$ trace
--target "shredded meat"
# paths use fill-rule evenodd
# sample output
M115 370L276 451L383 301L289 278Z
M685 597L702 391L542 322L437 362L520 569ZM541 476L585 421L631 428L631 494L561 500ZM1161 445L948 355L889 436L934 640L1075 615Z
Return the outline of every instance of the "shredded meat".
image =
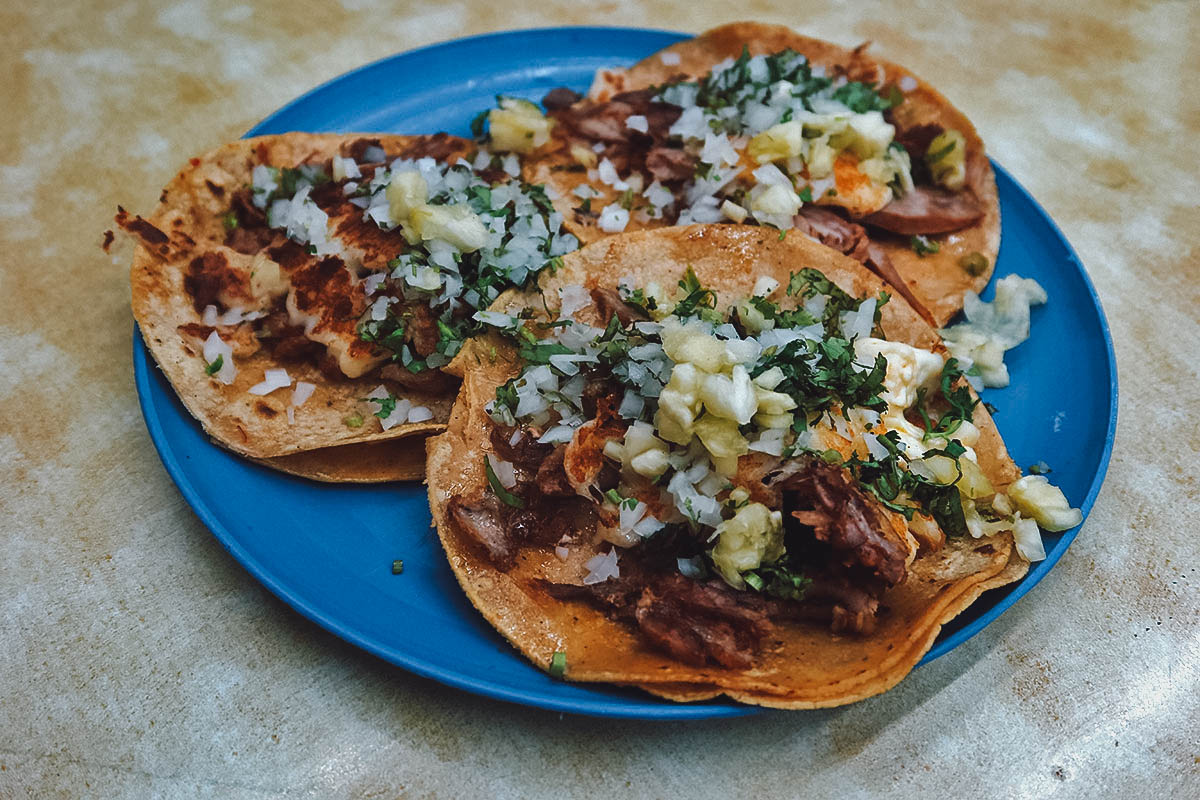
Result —
M527 431L518 428L504 426L491 422L489 435L493 451L499 458L512 463L517 467L529 471L536 471L552 450L552 445L537 443L537 437ZM511 443L512 435L520 429L522 434L515 444Z
M253 203L251 189L244 189L236 192L231 196L231 209L238 221L238 229L249 228L267 228L267 219L264 211L258 208Z
M784 510L797 523L811 528L814 539L827 547L831 564L838 567L866 572L879 582L891 587L904 579L908 551L905 543L886 534L887 522L879 501L868 495L856 484L846 469L812 458L805 461L805 468L781 480Z
M506 531L510 540L518 547L522 545L549 546L560 540L563 534L563 519L571 519L574 515L574 508L570 505L571 501L561 498L543 497L526 494L527 508L511 510L506 525Z
M897 128L895 138L907 151L915 168L927 153L931 142L944 131L943 126L936 124L920 124L905 128Z
M655 90L649 89L617 94L609 102L599 103L585 100L563 107L547 107L556 119L577 136L610 144L651 140L658 143L665 142L670 128L682 113L682 109L675 105L654 101ZM629 128L624 121L631 116L644 116L647 121L647 129L645 133Z
M622 325L627 327L637 321L644 321L650 319L642 310L625 302L617 289L596 287L590 290L590 295L602 318L607 321L616 316Z
M623 577L592 585L544 584L548 592L556 598L587 601L604 610L611 618L635 624L648 643L681 661L699 666L715 664L729 668L745 668L750 666L762 640L772 629L769 617L777 604L760 596L735 592L720 581L696 582L674 572L641 573L623 565Z
M541 494L548 496L571 496L575 494L575 490L567 476L564 465L565 445L561 445L554 448L537 469L534 485Z
M869 588L855 583L843 575L816 576L806 589L805 602L812 611L827 615L831 629L836 632L870 633L874 630L880 603Z
M676 181L683 181L691 177L695 172L698 162L697 158L682 149L668 146L655 146L647 152L645 160L646 168L653 177L664 183Z
M342 146L345 157L350 157L361 164L368 163L380 163L378 162L369 162L366 158L366 150L371 147L382 148L382 143L380 139L376 138L364 138L356 139L349 143Z
M946 233L962 229L979 221L984 216L984 210L972 192L966 190L954 192L926 186L917 186L901 197L894 199L880 210L864 218L864 222L894 233L906 235L924 235Z
M433 312L424 304L414 304L412 308L412 315L407 323L407 333L414 349L422 358L434 353L440 337Z

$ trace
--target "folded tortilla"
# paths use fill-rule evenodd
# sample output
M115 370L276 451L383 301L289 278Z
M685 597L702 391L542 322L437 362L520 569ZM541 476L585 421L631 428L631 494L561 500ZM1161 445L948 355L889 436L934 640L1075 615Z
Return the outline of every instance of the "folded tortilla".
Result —
M884 594L876 630L868 635L833 634L827 626L778 620L751 669L696 667L649 648L633 629L615 621L589 603L551 598L545 581L577 583L587 571L583 563L601 548L575 547L564 562L551 547L521 549L511 570L498 570L449 515L451 497L481 497L488 489L484 458L492 449L484 406L495 397L496 388L521 370L512 349L495 339L467 348L449 367L465 380L445 432L428 440L427 482L434 520L452 569L471 602L524 656L547 670L555 653L566 653L566 680L630 684L667 698L688 702L723 695L742 702L782 708L811 708L841 705L877 694L898 683L930 648L942 626L972 604L984 591L1019 579L1029 566L1017 553L1010 532L986 538L949 538L942 550L921 552L909 567L907 579ZM545 303L552 313L559 307L559 289L564 286L611 287L622 277L636 287L652 281L668 286L690 265L702 285L717 291L722 306L749 295L762 275L786 285L791 274L805 267L818 269L845 291L860 298L877 295L882 281L856 262L791 231L782 241L773 229L729 225L698 225L632 233L603 239L565 257L563 269L542 279ZM977 405L973 421L982 433L976 448L980 467L999 492L1020 476L983 404ZM945 352L935 331L898 297L882 307L881 327L887 339ZM532 304L533 298L501 298L497 305ZM582 521L565 515L558 522L565 531Z
M807 56L811 64L823 66L829 75L840 75L901 93L904 101L888 111L899 135L906 130L933 129L954 129L963 134L966 146L965 191L972 193L984 213L977 223L951 232L927 236L939 248L938 252L921 255L914 251L909 235L890 233L853 217L851 221L866 224L871 243L880 246L895 271L881 267L880 272L888 281L904 284L899 288L936 326L944 326L961 308L966 290L981 291L988 283L998 254L1001 230L999 204L994 174L981 140L969 119L928 83L897 64L867 56L866 45L851 49L802 35L786 27L752 22L739 22L718 27L653 54L627 69L599 70L586 100L603 104L622 92L635 92L678 80L702 78L722 61L739 57L745 47L751 56L768 55L790 49ZM571 193L581 183L597 184L579 168L569 132L558 124L549 143L526 158L526 180L554 185L561 198L559 206L570 228L585 244L607 235L597 226L597 216L574 213L581 200ZM633 221L624 230L629 231L662 226L662 220ZM593 213L616 198L605 194L592 200Z
M353 379L327 367L324 371L313 358L281 360L255 335L252 323L207 325L186 285L192 261L208 256L227 269L255 272L253 248L233 242L226 221L234 195L250 187L252 169L260 164L282 167L329 163L332 156L360 153L365 145L381 148L388 158L431 156L446 162L474 151L472 142L441 134L430 136L289 133L234 141L190 161L163 190L157 208L145 219L120 212L117 222L137 240L131 271L132 307L146 345L184 405L216 443L275 469L324 481L373 482L421 477L425 434L444 428L458 381L438 375L421 387L383 377L378 369ZM361 209L345 204L344 213L330 218L330 226L363 262L378 267L407 247L400 233L361 223ZM433 412L430 421L398 424L386 431L362 399L379 385ZM213 331L232 346L237 375L229 385L206 373L203 343ZM292 385L260 396L248 392L271 369L285 369ZM353 338L354 317L336 317L344 311L332 307L328 314L342 336ZM315 385L312 395L300 405L293 405L293 389L299 381ZM260 251L287 241L280 231ZM307 266L320 259L298 251Z

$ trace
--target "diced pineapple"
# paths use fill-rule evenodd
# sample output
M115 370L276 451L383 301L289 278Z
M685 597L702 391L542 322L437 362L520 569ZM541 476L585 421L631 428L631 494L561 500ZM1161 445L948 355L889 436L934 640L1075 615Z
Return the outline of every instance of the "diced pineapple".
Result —
M419 172L413 171L403 171L393 175L385 191L389 204L389 215L394 225L399 225L407 220L413 210L426 204L428 188L426 182Z
M415 230L424 241L439 240L447 242L463 252L473 252L488 242L488 232L481 219L468 205L447 205L445 206L421 206L412 210L409 218Z
M926 153L925 159L935 182L953 191L962 188L965 183L965 167L966 145L964 134L956 130L948 128L932 140Z
M1038 475L1028 475L1019 479L1009 488L1008 496L1024 516L1033 518L1043 528L1048 531L1063 531L1078 525L1082 520L1081 510L1071 508L1061 489L1049 483L1046 477Z
M546 143L549 139L552 121L543 115L538 106L528 101L516 98L504 97L500 99L500 108L491 110L488 115L490 137L493 150L520 153L526 153Z
M750 141L747 148L749 154L759 164L783 160L801 155L804 147L803 126L799 122L791 121L777 124L753 137Z
M782 514L759 503L748 503L737 510L733 517L717 526L716 533L718 540L712 551L712 557L714 565L728 584L735 588L743 589L746 585L741 573L755 569L765 563L771 563L779 559L784 553Z

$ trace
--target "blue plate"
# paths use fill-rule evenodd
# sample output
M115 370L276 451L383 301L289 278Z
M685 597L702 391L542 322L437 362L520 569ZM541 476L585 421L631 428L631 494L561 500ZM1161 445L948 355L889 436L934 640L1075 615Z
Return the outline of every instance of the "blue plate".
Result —
M146 425L166 468L196 513L230 553L269 589L301 613L349 642L410 671L483 695L555 710L612 717L686 719L743 715L758 710L731 703L674 704L632 690L557 682L526 662L480 616L465 599L441 554L422 485L334 486L308 482L249 463L210 443L157 370L135 331L134 358L136 381ZM1004 230L997 277L1017 271L1042 283L1051 301L1033 312L1033 338L1007 356L1014 385L985 393L1014 459L1025 468L1043 458L1054 468L1053 479L1086 515L1098 493L1110 455L1116 423L1117 393L1115 364L1108 327L1095 291L1069 244L1043 210L1004 170L997 169ZM351 72L297 99L256 126L248 135L303 131L449 132L466 135L470 119L502 93L536 99L561 84L585 91L597 68L631 63L686 36L676 33L615 28L569 28L509 32L463 39L401 54ZM947 653L982 629L1033 587L1059 560L1079 529L1045 536L1048 555L1019 583L988 593L944 630L922 663ZM390 574L395 558L404 559L403 575Z

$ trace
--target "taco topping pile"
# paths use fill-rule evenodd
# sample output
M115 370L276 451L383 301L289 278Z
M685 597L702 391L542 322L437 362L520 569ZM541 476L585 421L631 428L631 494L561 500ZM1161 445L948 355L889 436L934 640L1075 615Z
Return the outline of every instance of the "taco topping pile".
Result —
M250 186L233 192L220 219L225 231L223 244L189 256L182 284L200 320L181 329L182 335L202 340L203 372L228 386L237 378L239 357L267 348L278 366L267 370L248 392L260 396L294 385L286 366L300 361L318 367L330 381L376 377L386 381L364 397L384 431L403 423L432 419L431 409L398 397L389 384L412 389L451 388L453 381L438 371L481 326L472 316L506 289L527 286L579 243L565 230L543 187L522 182L515 156L498 156L445 135L418 140L417 152L390 159L376 140L358 139L327 160L285 165L259 161L250 172ZM313 383L296 383L288 417L311 395ZM134 233L150 223L124 215L119 221ZM361 426L363 417L352 414L347 425Z
M948 537L980 537L1011 530L1023 558L1044 558L1038 525L1057 531L1078 524L1078 514L1044 478L1030 475L999 494L979 468L973 448L980 434L971 421L976 401L953 358L882 338L877 322L887 295L860 300L846 294L814 268L795 272L786 288L766 277L728 312L688 269L672 296L656 285L634 288L623 280L618 291L567 286L561 290L561 317L549 323L491 312L490 323L515 333L524 365L487 406L492 452L485 457L489 491L481 500L450 499L449 514L500 569L511 569L523 548L554 548L562 558L592 542L554 522L582 509L593 517L596 535L610 544L588 561L583 585L549 584L553 596L586 600L635 625L646 642L688 663L748 666L771 618L821 620L837 631L871 632L884 590L901 582L919 547L937 551ZM586 308L608 321L602 329L575 318Z

